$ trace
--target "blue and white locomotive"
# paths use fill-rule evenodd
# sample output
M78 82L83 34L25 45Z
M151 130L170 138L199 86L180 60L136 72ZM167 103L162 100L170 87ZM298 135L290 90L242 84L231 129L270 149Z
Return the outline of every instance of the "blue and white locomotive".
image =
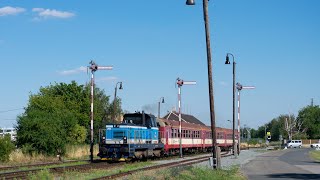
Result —
M127 161L133 159L139 159L156 156L156 157L160 157L163 152L164 144L160 143L159 134L159 129L157 126L157 121L155 116L150 114L141 113L129 113L124 115L124 118L121 124L107 124L105 132L100 137L101 141L99 147L99 151L98 155L102 160L123 161Z

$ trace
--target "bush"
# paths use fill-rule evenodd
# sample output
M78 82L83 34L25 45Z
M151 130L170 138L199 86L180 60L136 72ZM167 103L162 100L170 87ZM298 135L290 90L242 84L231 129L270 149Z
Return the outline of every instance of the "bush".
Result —
M0 161L5 162L7 162L9 160L9 156L11 152L15 149L15 145L11 142L11 138L10 135L5 135L4 137L0 137Z
M259 143L259 139L251 139L246 143L253 145L255 145Z

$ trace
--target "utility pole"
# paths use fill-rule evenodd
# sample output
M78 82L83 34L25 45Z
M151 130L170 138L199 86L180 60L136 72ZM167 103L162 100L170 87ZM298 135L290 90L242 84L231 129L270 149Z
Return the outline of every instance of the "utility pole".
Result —
M94 104L94 72L98 70L111 70L114 68L111 66L98 66L94 61L90 61L89 64L91 65L87 67L91 70L91 92L90 96L91 104L91 109L90 114L91 124L90 129L91 133L90 148L90 159L92 163L93 161L93 147L94 143L93 138L93 122L94 116L93 112Z
M267 135L267 124L265 124L265 142L267 146L267 140L268 142Z
M178 92L178 100L179 122L179 140L180 154L180 158L184 157L183 156L182 149L182 135L181 130L182 126L181 119L181 86L184 85L196 85L196 81L184 81L179 78L177 78Z
M205 29L206 47L207 61L208 81L209 94L210 112L211 129L212 143L212 158L214 162L213 165L214 170L220 166L217 157L216 136L216 123L215 119L214 98L214 84L212 76L212 61L211 52L210 31L209 21L208 4L208 0L203 0L203 14ZM195 5L195 1L193 0L187 0L185 5Z

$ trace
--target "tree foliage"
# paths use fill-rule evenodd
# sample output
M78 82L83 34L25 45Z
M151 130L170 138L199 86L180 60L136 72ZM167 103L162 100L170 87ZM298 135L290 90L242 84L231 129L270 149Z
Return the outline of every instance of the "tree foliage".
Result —
M40 88L39 93L30 95L28 105L25 109L24 113L18 117L17 128L17 145L20 147L27 147L31 151L35 150L42 153L50 155L61 154L65 153L65 147L66 143L77 144L89 142L90 136L90 85L78 85L74 80L70 84L62 83L55 83L55 84ZM95 86L94 103L94 133L97 140L98 134L98 129L104 127L105 123L111 122L109 114L110 114L109 96L105 95L104 91L96 87Z
M14 144L11 142L11 138L10 135L5 135L4 137L0 137L0 161L5 162L9 160L9 156L10 154L15 148Z
M271 140L278 141L281 135L285 139L304 139L308 138L313 139L320 139L320 106L307 106L302 108L299 112L297 118L293 114L287 115L289 114L280 115L264 125L260 127L256 130L252 130L252 138L265 138L265 130L271 132Z
M320 139L320 110L319 106L309 106L302 108L299 112L299 114L297 118L298 121L301 122L301 127L305 129L306 129L306 134L312 139Z

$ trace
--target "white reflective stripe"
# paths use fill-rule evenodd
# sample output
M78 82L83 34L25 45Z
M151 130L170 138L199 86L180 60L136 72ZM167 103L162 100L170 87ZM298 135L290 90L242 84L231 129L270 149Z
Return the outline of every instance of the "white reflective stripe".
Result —
M139 128L142 129L147 129L147 127L137 126L123 125L117 125L117 128L126 128L139 129ZM114 127L114 125L106 125L106 128L110 128ZM154 130L159 130L159 128L155 127L150 128Z
M112 70L113 68L113 66L98 66L97 69L100 70Z
M196 81L183 81L183 85L196 85Z

